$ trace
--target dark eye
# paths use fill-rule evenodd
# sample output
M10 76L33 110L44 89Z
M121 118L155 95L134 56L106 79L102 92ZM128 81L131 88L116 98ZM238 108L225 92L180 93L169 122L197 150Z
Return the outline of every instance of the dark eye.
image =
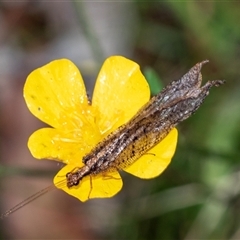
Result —
M79 180L75 180L73 183L74 187L75 186L79 185Z
M70 172L66 174L66 178L68 178L73 174Z

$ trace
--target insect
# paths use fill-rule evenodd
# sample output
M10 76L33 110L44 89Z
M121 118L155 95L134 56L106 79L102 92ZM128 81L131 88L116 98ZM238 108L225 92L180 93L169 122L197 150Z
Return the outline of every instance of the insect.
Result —
M107 136L99 143L86 155L82 159L84 166L79 168L75 168L71 172L67 173L65 181L60 181L58 186L65 186L71 188L80 184L82 179L87 176L97 175L98 173L102 173L121 170L135 162L150 149L163 140L176 125L189 117L199 108L213 86L220 86L226 81L220 80L209 81L201 87L202 78L201 71L202 66L208 62L208 59L197 64L188 71L183 77L178 80L173 81L168 85L157 95L151 98L149 102L143 106L131 120L114 131ZM5 217L21 208L35 199L55 188L54 186L50 186L33 195L1 215L1 219Z
M78 185L83 178L88 175L95 174L106 171L113 171L120 170L125 167L130 165L159 142L180 122L186 119L194 113L200 106L205 98L209 93L210 88L213 86L219 86L225 82L221 80L209 81L202 87L200 87L202 78L200 72L202 65L208 62L207 60L195 65L192 69L180 79L172 82L161 92L150 100L146 105L142 107L134 117L130 121L113 132L109 135L101 142L88 154L83 158L84 166L67 174L67 185L69 188L73 186Z

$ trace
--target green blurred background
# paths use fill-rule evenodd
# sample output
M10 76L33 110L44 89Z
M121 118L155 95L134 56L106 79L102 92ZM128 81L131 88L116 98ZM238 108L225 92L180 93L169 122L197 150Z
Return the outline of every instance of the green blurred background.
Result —
M45 161L38 161L32 158L27 148L27 139L32 132L43 125L28 112L22 96L22 89L27 75L34 69L54 59L66 57L70 59L78 65L84 77L90 96L99 69L104 59L111 55L123 55L139 63L155 94L170 81L179 78L198 62L207 59L211 62L203 67L203 80L224 79L228 82L220 88L213 89L202 106L195 115L178 126L179 140L176 153L171 164L160 177L150 180L142 180L123 173L124 186L121 192L111 199L92 200L82 203L60 191L52 191L0 222L0 238L5 239L240 239L240 115L240 27L240 1L157 1L153 2L143 1L93 1L24 1L26 2L2 1L0 5L0 105L1 109L0 126L1 142L0 175L0 208L2 212L39 190L51 184L54 173L62 166L56 163Z

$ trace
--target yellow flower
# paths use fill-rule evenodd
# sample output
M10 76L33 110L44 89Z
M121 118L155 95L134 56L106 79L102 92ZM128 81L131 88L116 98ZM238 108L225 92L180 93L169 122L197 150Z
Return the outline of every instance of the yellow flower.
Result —
M104 62L97 79L92 99L92 104L89 104L83 80L79 71L75 65L70 61L66 59L56 60L32 72L28 77L24 87L24 97L31 113L51 127L40 129L32 134L29 139L28 146L33 156L38 159L49 159L59 161L66 164L57 174L54 179L54 184L65 191L69 194L83 201L93 198L102 198L111 197L117 193L122 187L122 180L117 170L114 172L101 173L85 177L78 186L68 189L64 180L66 179L65 175L75 169L83 166L82 158L110 133L131 119L143 105L149 101L150 95L149 86L136 63L121 56L114 56L109 58ZM152 154L145 154L130 166L122 170L142 178L152 178L158 176L168 165L175 151L177 140L177 130L173 129L170 133L164 140L149 151Z

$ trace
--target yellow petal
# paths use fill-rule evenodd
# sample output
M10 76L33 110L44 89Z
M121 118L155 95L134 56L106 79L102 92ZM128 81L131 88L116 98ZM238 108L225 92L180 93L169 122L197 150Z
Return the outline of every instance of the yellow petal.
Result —
M44 122L56 128L62 127L67 128L70 126L82 125L81 119L78 116L86 112L88 103L84 84L80 73L76 66L70 61L66 59L62 59L53 61L46 65L33 71L27 78L24 88L24 97L31 113Z
M81 201L83 202L89 199L98 198L108 198L113 196L118 193L121 189L123 184L122 181L121 177L118 172L105 173L96 175L90 177L88 176L83 178L83 179L79 184L79 185L71 188L67 188L66 183L62 184L61 181L64 180L67 173L72 171L77 166L69 165L68 165L64 167L64 168L60 170L56 176L55 175L54 182L55 186L63 190L70 195L71 195L77 198Z
M123 57L119 56L114 56L108 58L104 63L102 67L98 76L93 95L92 104L97 110L100 114L97 120L100 130L100 132L106 134L114 130L121 125L122 125L132 118L136 113L143 105L149 101L150 95L149 85L142 74L139 68L139 65L132 61Z
M28 142L28 146L32 154L35 158L42 159L44 158L56 160L63 162L67 164L75 164L80 167L82 166L82 157L92 149L100 139L97 136L91 137L91 131L70 131L68 132L56 129L50 128L43 128L33 133L30 137ZM88 137L83 135L84 133L88 134Z
M140 178L146 179L153 178L161 174L166 168L169 164L175 152L177 141L177 137L178 133L176 128L174 128L161 142L151 149L134 163L126 168L122 169L125 171L131 174Z

